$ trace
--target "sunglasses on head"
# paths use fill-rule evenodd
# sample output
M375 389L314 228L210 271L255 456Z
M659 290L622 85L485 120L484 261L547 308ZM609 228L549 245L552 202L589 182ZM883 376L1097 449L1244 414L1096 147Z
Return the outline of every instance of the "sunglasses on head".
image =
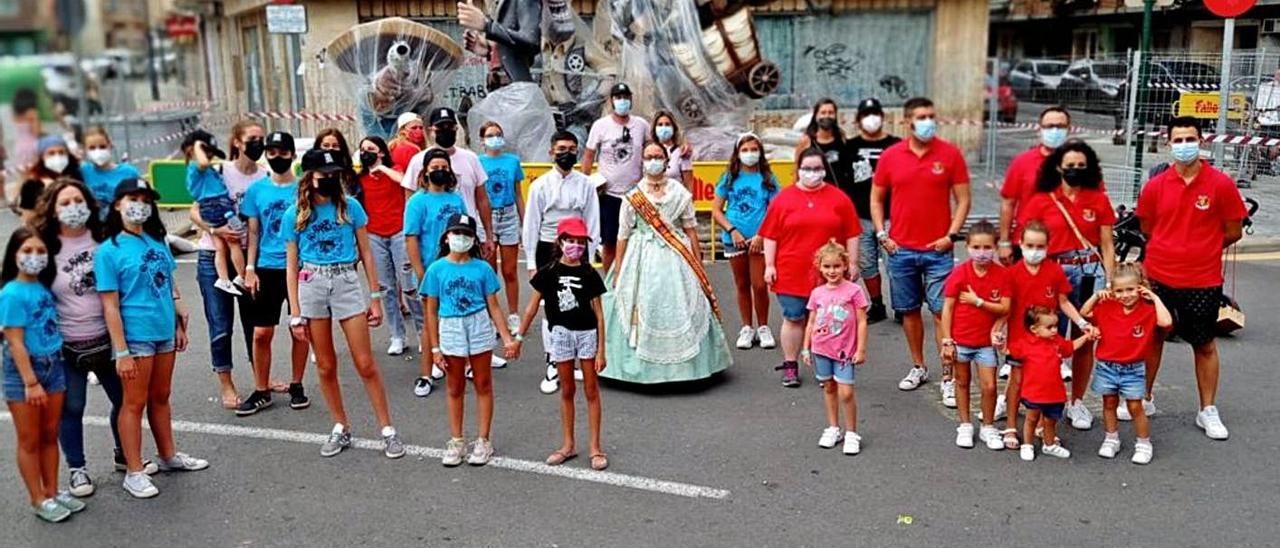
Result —
M629 127L624 127L623 129L621 139L620 137L619 142L624 143L631 143L631 135Z

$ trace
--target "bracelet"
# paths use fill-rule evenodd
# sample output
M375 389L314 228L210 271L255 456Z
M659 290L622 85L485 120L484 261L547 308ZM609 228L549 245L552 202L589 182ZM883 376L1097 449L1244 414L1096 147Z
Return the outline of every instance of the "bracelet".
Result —
M879 230L881 231L876 232L876 236L877 240L882 241L888 238L888 232L884 230Z
M1012 247L1012 243L1010 241L1006 240L1002 240L998 242L998 247L1001 249L1007 249Z
M806 357L806 358L811 356L811 351L808 349L803 349L799 352L802 357Z
M983 308L984 304L985 306L985 301L981 298L976 298L976 300L974 304L975 307L979 308Z
M381 291L372 291L369 295L371 299L379 299L383 297L383 292Z
M1082 318L1075 323L1082 331L1087 329L1092 325L1085 319Z
M515 333L514 335L513 333L513 338L518 342L522 342L525 340L524 339L523 335L519 333Z
M731 227L725 230L729 233L737 232L739 230L735 227Z
M441 351L440 347L432 347L431 350L432 353L441 353Z
M130 351L126 348L127 349L119 350L115 351L114 356L115 359L121 359L125 358L130 357Z
M256 266L251 264L250 265L246 265L245 268L246 272L252 271L256 271Z
M941 341L942 346L953 346L956 344L955 343L954 339L950 338L943 338Z

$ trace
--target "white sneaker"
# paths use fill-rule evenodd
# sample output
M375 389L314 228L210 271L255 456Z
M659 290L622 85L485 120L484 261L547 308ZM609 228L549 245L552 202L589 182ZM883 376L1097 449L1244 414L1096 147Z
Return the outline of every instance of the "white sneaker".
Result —
M1026 461L1034 461L1035 457L1034 444L1022 444L1020 447L1020 456L1021 460Z
M415 380L413 392L416 397L428 397L433 388L431 379L424 377L419 377Z
M473 379L473 372L472 367L468 364L465 368L465 372L464 374L465 378L469 380Z
M387 354L393 356L398 356L403 354L405 350L405 342L403 338L395 337L391 338L389 346L387 350Z
M1064 459L1069 458L1071 454L1069 450L1064 447L1060 443L1053 445L1046 445L1042 447L1042 453L1048 455Z
M100 385L100 381L97 376L94 372L89 372L87 376L88 382L91 385L96 386Z
M467 459L468 464L472 466L482 466L488 464L493 456L494 452L491 442L483 438L478 438L472 445L473 449Z
M943 405L954 410L957 406L955 391L955 385L953 380L943 380L940 386L941 392L941 398Z
M433 363L431 372L430 376L433 381L437 381L444 378L446 374L444 370L437 365Z
M312 365L313 363L313 365L317 363L317 359L315 354L313 351L309 353L309 360Z
M824 429L817 446L826 449L832 448L843 439L842 430L837 426L831 426Z
M144 473L126 473L123 483L123 488L131 495L136 498L152 498L159 494L158 490L154 485L150 477Z
M842 452L847 455L856 455L860 453L861 445L860 446L861 439L860 435L855 432L849 432L845 434Z
M1115 458L1121 448L1122 444L1118 436L1114 438L1106 437L1099 448L1098 455L1099 457L1109 459Z
M1073 378L1071 364L1069 359L1062 361L1060 365L1060 374L1063 381L1069 381Z
M740 330L735 346L741 350L746 350L752 348L755 337L755 330L750 326L743 326Z
M559 381L557 369L554 365L547 365L544 378L540 383L540 390L542 393L547 395L555 393L559 388Z
M1228 440L1229 432L1221 420L1216 406L1210 405L1201 410L1196 417L1196 425L1202 429L1209 438L1216 440Z
M1067 406L1066 411L1066 415L1070 420L1072 426L1078 430L1089 430L1093 422L1093 417L1091 413L1084 404L1082 400L1077 399L1075 402Z
M998 395L994 411L993 421L999 420L1007 418L1007 400L1005 394Z
M922 367L913 367L904 379L902 379L898 385L899 390L910 391L915 389L928 380L928 376L927 369Z
M1117 415L1117 419L1120 421L1132 421L1133 419L1132 415L1129 411L1127 406L1127 402L1122 400L1119 404L1116 411Z
M466 443L464 439L455 439L451 438L446 445L445 451L442 457L441 461L444 466L449 467L457 466L461 464L463 459L463 455L466 449Z
M1009 378L1011 371L1011 367L1008 363L1001 365L998 371L998 378L1003 380Z
M214 282L214 287L222 291L235 296L242 296L243 294L230 280L220 279Z
M491 368L496 369L500 369L505 368L508 364L508 360L494 353L491 359Z
M756 332L756 336L762 349L772 349L776 347L776 342L769 326L767 325L761 325Z
M580 367L576 363L573 374L575 381L580 382L584 379L583 373Z
M1149 418L1161 413L1154 404L1153 398L1151 399L1144 399L1143 404L1144 414Z
M1142 465L1149 464L1153 457L1153 447L1151 443L1147 442L1137 442L1135 444L1134 453L1131 459L1131 463Z
M69 491L73 496L82 498L90 496L94 493L95 487L92 479L84 466L79 468L73 468L69 469L70 477L68 485Z
M510 314L507 318L508 327L510 332L513 334L519 329L521 322L521 317L515 314Z
M958 447L969 449L974 447L974 426L970 423L962 423L957 426L955 442Z
M207 469L210 463L206 460L193 457L178 451L175 455L167 460L157 455L155 461L160 471L172 472L175 471L199 471Z
M1004 446L1001 434L994 426L984 426L979 431L979 439L984 442L988 449L995 451L1003 450Z

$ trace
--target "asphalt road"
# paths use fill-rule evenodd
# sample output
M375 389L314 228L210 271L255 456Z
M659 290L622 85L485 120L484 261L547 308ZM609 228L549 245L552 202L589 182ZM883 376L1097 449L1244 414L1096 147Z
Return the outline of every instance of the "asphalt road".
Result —
M97 418L86 429L86 446L98 489L85 512L60 525L44 524L31 515L12 458L12 424L0 418L0 518L9 523L0 546L316 546L401 544L483 546L692 545L715 546L993 544L1271 545L1280 531L1273 512L1280 486L1271 456L1280 450L1274 358L1280 350L1274 282L1280 274L1280 261L1242 263L1237 284L1251 322L1237 337L1221 341L1224 363L1220 407L1233 438L1224 442L1209 441L1193 424L1196 403L1189 348L1171 344L1157 399L1165 414L1153 420L1155 462L1143 468L1129 463L1132 430L1121 427L1126 450L1113 462L1095 457L1102 429L1064 434L1073 458L1021 462L1015 452L955 448L953 419L939 403L936 381L912 393L896 390L907 363L901 332L891 321L872 326L869 362L857 372L863 453L853 458L815 447L824 422L817 385L809 378L801 389L782 389L772 366L780 359L777 351L734 351L735 366L712 383L642 390L609 384L604 391L605 442L612 464L608 474L590 474L584 455L557 471L537 465L558 443L557 397L538 393L540 342L526 346L527 357L496 373L497 407L493 439L502 460L486 468L443 468L434 456L448 438L442 389L421 400L410 393L416 363L380 354L378 361L389 383L394 422L413 451L401 460L389 461L376 451L355 449L328 460L318 455L318 442L331 426L311 370L305 381L314 403L310 410L292 411L282 404L250 418L237 418L217 405L217 383L208 366L207 334L197 309L191 350L180 356L173 394L180 449L213 462L206 472L158 476L159 498L135 501L118 486L122 476L110 470L110 433ZM378 428L348 358L340 373L356 436L375 439ZM731 303L731 275L723 262L709 269L724 302ZM178 274L184 294L195 297L194 264L182 264ZM106 416L105 398L92 386L89 416ZM248 364L238 358L234 377L243 390L251 385ZM738 325L730 304L726 332L736 333ZM283 329L277 340L277 356L287 355ZM385 348L386 333L375 335L376 351Z

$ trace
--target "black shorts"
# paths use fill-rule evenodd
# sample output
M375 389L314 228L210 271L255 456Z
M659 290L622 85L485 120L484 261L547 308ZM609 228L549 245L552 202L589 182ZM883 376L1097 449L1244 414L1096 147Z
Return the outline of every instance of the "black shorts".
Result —
M540 270L551 264L553 260L553 254L556 244L552 242L543 242L539 241L536 246L535 251L535 260L536 264L533 269Z
M599 194L599 205L600 227L601 244L611 246L616 245L618 235L620 210L623 203L623 199L603 192Z
M277 327L280 323L281 308L287 301L287 291L286 270L280 269L258 269L256 273L259 281L257 294L249 301L248 315L254 327Z
M1193 346L1200 346L1213 341L1216 335L1219 310L1222 302L1222 286L1203 288L1173 288L1152 280L1152 289L1160 298L1171 313L1173 321L1173 333Z
M1040 410L1044 417L1054 420L1060 420L1063 416L1065 405L1064 403L1032 403L1025 399L1021 399L1021 404L1028 409Z

